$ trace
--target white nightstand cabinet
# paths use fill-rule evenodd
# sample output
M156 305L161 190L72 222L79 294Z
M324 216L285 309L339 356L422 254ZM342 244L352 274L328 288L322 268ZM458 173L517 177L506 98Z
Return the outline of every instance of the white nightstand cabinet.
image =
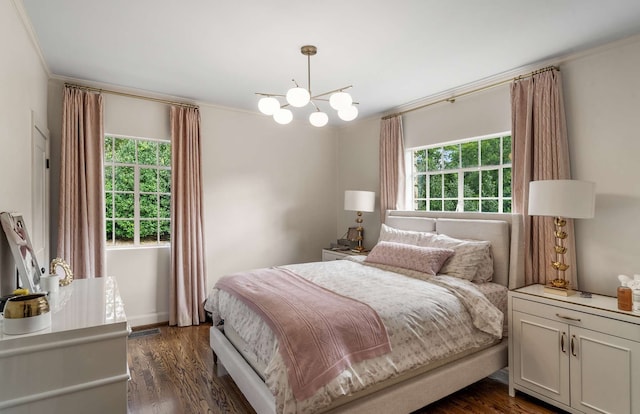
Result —
M640 414L640 314L618 311L616 299L597 295L592 298L582 298L578 295L567 297L545 294L542 285L534 285L509 292L509 392L513 397L517 389L572 413L601 413Z

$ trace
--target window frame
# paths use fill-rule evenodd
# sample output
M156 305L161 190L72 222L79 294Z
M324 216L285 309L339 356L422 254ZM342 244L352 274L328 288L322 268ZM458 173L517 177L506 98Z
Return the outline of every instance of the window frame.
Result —
M511 151L508 155L509 162L505 164L504 143L504 138L508 137L512 140L511 130L473 137L436 143L405 149L405 162L406 208L411 211L453 211L445 208L445 201L450 200L456 200L455 212L482 212L482 202L494 200L498 202L498 211L484 211L486 212L511 214L513 206L512 202L513 192L508 196L504 196L504 173L508 168L512 177L513 166L511 160ZM458 168L429 170L429 150L449 147L458 145ZM492 165L481 165L482 141L499 138L499 148L500 163ZM482 172L498 170L498 196L482 196ZM462 167L462 143L478 142L478 165L473 167ZM477 197L466 197L464 193L465 174L469 172L478 172L479 187ZM457 197L446 197L445 191L444 175L457 173ZM443 176L441 197L430 197L431 176ZM425 171L417 171L414 153L425 150ZM417 176L425 176L424 182L425 197L416 197ZM465 201L478 201L478 210L464 210ZM442 201L440 209L432 209L431 201ZM418 201L424 202L424 209L418 209ZM509 211L505 211L505 202L509 203Z
M160 248L171 247L171 234L170 229L171 217L160 217L161 196L167 196L169 200L169 208L171 208L171 176L172 172L171 159L169 159L169 165L161 165L158 157L155 164L146 164L140 163L137 142L142 141L172 145L171 139L140 137L128 135L105 133L103 137L102 145L105 152L103 159L103 175L104 179L103 192L105 199L105 209L103 213L105 220L105 230L104 234L107 249L131 249ZM156 242L141 242L140 231L142 221L155 221L159 227L162 220L169 224L169 240L161 240L161 228L157 227ZM116 161L114 149L115 139L128 139L136 142L134 162L128 162ZM134 235L131 243L118 243L115 238L115 225L118 220L134 220ZM115 200L115 194L133 194L133 217L116 217ZM115 184L116 180L115 167L128 167L133 168L133 191L125 190L116 190ZM156 195L157 199L156 210L156 216L151 218L147 217L141 217L140 206L141 195ZM140 169L156 169L156 186L155 191L140 191ZM169 192L160 191L160 170L169 171ZM107 160L106 146L108 138L112 138L111 160ZM107 167L112 168L111 174L111 189L107 190ZM108 217L107 194L112 193L111 202L111 209L112 217ZM112 222L111 239L107 238L107 224L110 220ZM159 158L159 146L156 154Z

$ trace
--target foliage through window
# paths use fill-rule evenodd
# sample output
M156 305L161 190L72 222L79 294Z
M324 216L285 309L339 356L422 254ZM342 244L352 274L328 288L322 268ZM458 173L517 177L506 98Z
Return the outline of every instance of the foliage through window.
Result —
M490 212L511 213L511 183L511 135L507 133L475 138L412 149L408 151L407 160L412 163L408 182L412 186L411 199L413 210L442 211Z
M170 240L171 169L171 145L169 141L106 135L104 141L104 153L106 238L108 246L118 246L161 245L168 244Z

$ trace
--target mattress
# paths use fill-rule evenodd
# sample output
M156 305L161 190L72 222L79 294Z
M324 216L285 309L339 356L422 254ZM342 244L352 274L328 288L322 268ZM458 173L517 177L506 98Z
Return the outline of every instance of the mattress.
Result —
M270 329L247 307L239 300L223 291L212 291L206 307L213 312L214 320L219 317L225 318L224 331L227 337L264 380L276 398L276 410L280 413L313 412L326 409L347 399L349 395L379 388L379 383L396 382L486 348L500 341L504 318L501 309L506 309L506 288L490 283L479 285L447 276L435 277L429 283L392 272L349 261L334 261L285 266L289 270L320 285L339 293L367 303L377 311L387 328L393 349L391 354L358 363L346 370L309 399L296 402L291 393L283 361L279 354L277 341ZM429 323L424 321L420 313L431 307L428 302L438 303ZM471 297L461 298L462 292ZM475 325L483 326L484 331ZM394 309L401 306L408 308Z

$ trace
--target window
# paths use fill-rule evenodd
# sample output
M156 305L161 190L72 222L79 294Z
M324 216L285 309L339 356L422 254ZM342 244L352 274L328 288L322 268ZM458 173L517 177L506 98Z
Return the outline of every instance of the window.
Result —
M134 246L167 245L170 240L171 169L171 145L169 141L107 135L104 140L105 166L105 208L107 246Z
M441 211L494 212L511 213L511 139L510 132L429 146L409 150L406 158L411 164L408 185L412 187L408 192L411 196L411 204L414 210Z

